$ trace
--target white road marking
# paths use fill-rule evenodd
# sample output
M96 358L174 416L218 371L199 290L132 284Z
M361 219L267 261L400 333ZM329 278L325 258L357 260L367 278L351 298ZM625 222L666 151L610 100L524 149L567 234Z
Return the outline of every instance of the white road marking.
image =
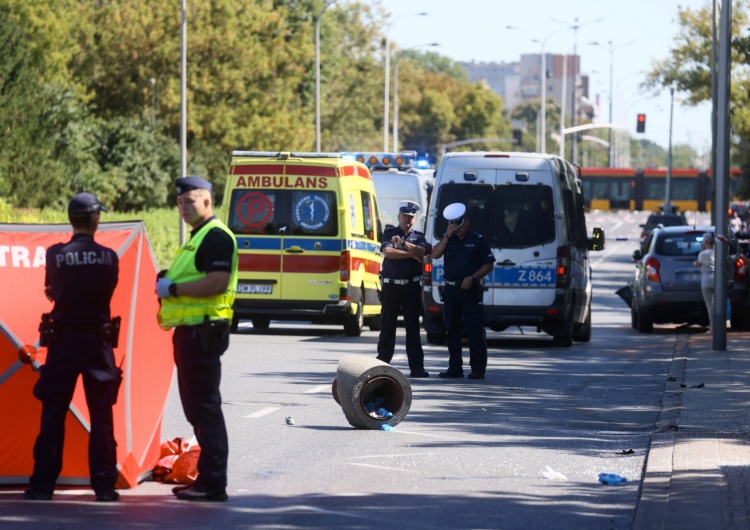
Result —
M330 383L326 385L319 385L303 392L304 393L315 393L330 392L332 387Z
M405 469L397 468L386 466L382 466L370 464L360 463L351 463L348 465L353 465L363 467L393 471L405 472L410 473L422 473L418 470Z
M267 415L276 411L280 409L280 407L268 407L266 408L265 408L245 416L247 418L258 418Z

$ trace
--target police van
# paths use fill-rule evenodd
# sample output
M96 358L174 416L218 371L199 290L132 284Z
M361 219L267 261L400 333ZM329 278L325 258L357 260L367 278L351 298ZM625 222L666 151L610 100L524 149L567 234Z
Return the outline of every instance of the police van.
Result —
M436 173L435 191L429 208L426 238L434 247L446 231L447 222L441 214L448 204L459 202L466 206L471 228L484 236L492 249L496 262L493 270L483 281L484 324L496 332L512 326L529 326L553 336L554 345L571 346L574 340L585 342L591 338L592 281L588 250L603 250L605 232L595 227L591 239L587 233L579 168L554 155L529 153L457 152L444 155ZM424 325L429 343L444 342L443 306L440 293L444 287L443 259L432 260L429 256L424 263Z
M379 238L382 231L373 183L369 169L358 161L344 159L339 153L306 153L233 151L224 199L225 222L235 235L239 253L239 272L233 327L235 332L240 319L251 319L255 328L268 328L271 320L294 320L342 324L346 335L359 336L365 323L373 330L380 329L379 272L382 261Z
M433 187L434 178L434 170L417 168L417 152L408 150L400 152L369 152L345 153L344 156L358 161L366 165L370 169L375 187L379 208L380 219L385 228L398 226L398 204L405 200L415 202L420 205L422 212L417 213L417 219L414 226L416 230L424 232L426 224L426 216L422 214L427 208Z

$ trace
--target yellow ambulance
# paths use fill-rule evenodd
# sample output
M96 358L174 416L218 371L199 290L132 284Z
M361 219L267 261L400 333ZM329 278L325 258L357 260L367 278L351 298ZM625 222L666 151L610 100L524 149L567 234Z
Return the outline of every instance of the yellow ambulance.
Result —
M291 320L341 324L347 336L359 336L365 324L372 330L380 330L379 274L382 258L379 239L382 232L373 182L368 168L360 162L345 159L339 153L310 153L233 151L224 198L224 220L236 237L239 253L239 273L234 313L233 330L237 330L240 319L250 319L255 328L268 328L271 320Z

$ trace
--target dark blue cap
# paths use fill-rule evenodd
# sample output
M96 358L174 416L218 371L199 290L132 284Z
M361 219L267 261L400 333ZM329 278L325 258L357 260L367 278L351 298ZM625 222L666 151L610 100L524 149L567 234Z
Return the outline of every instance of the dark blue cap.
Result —
M210 192L212 189L212 184L208 181L198 176L188 176L184 177L178 178L175 181L177 196L192 190L200 189L204 189Z
M108 212L109 210L99 202L98 198L93 194L84 192L78 194L71 199L68 206L68 216L79 216L97 213L101 211Z

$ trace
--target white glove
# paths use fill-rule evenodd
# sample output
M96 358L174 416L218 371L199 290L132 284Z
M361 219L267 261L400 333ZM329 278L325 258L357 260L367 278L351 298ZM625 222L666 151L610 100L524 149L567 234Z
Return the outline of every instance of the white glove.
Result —
M156 294L159 299L167 298L171 296L170 290L170 286L174 283L170 279L166 278L159 278L156 282Z

